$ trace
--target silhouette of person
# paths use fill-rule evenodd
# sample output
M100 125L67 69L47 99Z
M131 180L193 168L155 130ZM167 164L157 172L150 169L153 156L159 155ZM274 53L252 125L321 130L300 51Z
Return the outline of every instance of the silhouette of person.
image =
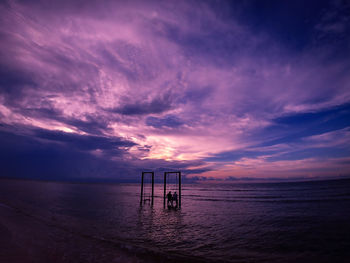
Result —
M176 192L174 192L173 197L173 202L174 200L176 204L175 207L179 206L178 205L178 196Z
M172 200L173 202L173 197L171 193L171 191L169 191L167 195L167 205L169 206L173 206Z

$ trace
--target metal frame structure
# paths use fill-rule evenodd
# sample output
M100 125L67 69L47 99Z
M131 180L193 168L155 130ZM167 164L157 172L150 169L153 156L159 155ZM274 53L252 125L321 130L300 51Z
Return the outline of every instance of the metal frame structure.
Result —
M143 201L145 201L147 200L143 200L143 196L144 182L144 175L147 174L151 174L152 176L152 188L151 201L150 199L152 207L154 203L154 172L142 172L141 183L141 192L140 201L140 205L142 205Z
M179 202L178 207L181 208L181 172L179 171L175 171L177 172L164 172L164 200L163 204L165 209L166 203L166 184L167 186L166 178L168 174L177 174L178 176L178 191L179 195L178 193Z

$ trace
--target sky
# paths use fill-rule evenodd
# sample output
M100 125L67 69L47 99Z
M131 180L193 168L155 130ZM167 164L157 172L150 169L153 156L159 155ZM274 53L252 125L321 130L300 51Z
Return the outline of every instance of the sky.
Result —
M245 179L295 179L336 178L350 175L350 1L252 1L116 1L76 0L18 1L0 1L0 176L51 180L110 181L126 182L139 180L141 171L182 171L188 181L227 181Z

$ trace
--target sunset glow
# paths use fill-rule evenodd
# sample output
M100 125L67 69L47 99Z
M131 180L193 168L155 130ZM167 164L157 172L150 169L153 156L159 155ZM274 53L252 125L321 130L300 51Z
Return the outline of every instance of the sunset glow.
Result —
M111 178L117 180L137 179L141 170L175 169L184 171L188 180L258 178L324 178L350 175L350 102L349 15L344 11L348 7L338 2L324 7L292 6L290 12L311 11L306 14L276 22L282 15L278 10L261 15L267 19L253 20L247 13L255 12L249 4L224 2L220 7L209 1L102 1L15 1L5 1L0 7L1 57L0 116L1 154L8 157L1 164L7 175L57 179L63 170L66 178ZM50 155L49 161L40 166L35 159ZM268 21L276 21L273 27Z

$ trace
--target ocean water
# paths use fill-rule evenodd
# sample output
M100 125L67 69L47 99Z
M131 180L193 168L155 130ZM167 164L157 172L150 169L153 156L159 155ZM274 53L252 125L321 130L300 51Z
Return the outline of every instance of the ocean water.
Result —
M163 208L163 189L161 184L155 184L155 197L153 207L148 202L140 206L140 184L80 184L11 180L0 180L0 203L17 210L27 216L44 223L52 228L59 228L92 239L96 242L112 243L136 255L140 254L139 261L142 262L142 254L154 255L154 261L166 262L172 259L178 262L194 261L213 262L350 262L350 180L341 180L289 183L246 183L224 184L184 184L182 188L182 208L176 211Z

